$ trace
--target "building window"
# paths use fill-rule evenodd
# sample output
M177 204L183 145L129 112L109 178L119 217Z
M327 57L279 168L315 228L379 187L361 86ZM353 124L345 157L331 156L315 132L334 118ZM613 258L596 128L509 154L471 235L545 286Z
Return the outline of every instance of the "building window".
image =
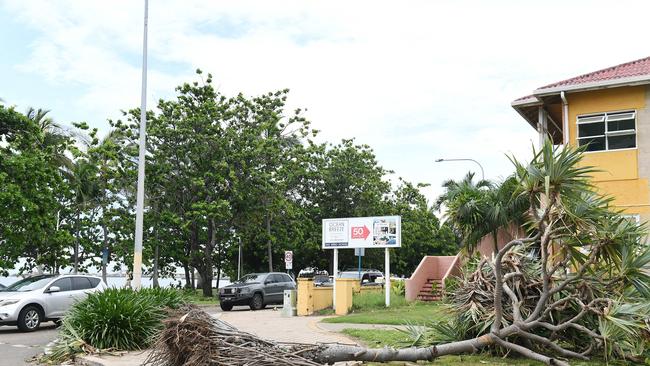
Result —
M626 112L605 113L594 115L578 116L577 120L578 132L578 146L587 145L586 151L601 151L622 149L635 148L636 144L635 111L628 111Z
M641 223L640 216L639 214L630 214L628 215L623 215L622 214L623 218L630 220L633 224L634 223L638 225Z

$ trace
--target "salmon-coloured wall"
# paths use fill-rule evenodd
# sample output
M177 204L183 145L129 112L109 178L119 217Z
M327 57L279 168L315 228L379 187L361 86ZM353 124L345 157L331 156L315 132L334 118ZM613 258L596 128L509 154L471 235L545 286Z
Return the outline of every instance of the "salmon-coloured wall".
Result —
M521 228L516 225L512 224L507 227L500 229L497 233L497 241L499 249L503 248L506 244L514 239L519 238L523 238L525 234ZM487 257L491 257L494 250L494 240L492 234L488 234L482 238L477 246L477 250L482 254L480 255Z
M412 301L416 299L419 291L427 281L429 279L443 279L453 264L457 262L457 256L425 256L409 279L405 279L405 296L407 301Z

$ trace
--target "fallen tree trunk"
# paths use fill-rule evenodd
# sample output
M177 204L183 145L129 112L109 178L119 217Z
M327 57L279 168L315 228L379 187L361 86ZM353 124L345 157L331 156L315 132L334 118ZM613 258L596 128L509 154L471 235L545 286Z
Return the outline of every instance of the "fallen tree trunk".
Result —
M356 346L336 344L324 344L314 351L304 354L304 356L322 364L332 364L336 362L349 361L366 361L383 362L400 361L404 362L431 361L441 356L447 355L473 353L486 346L494 344L491 336L486 335L474 339L427 347L416 347L397 349L388 347L377 349Z
M502 339L517 332L517 327L511 326L503 329L500 336L490 333L473 339L426 347L397 349L388 347L376 349L344 344L312 344L278 343L262 339L252 334L240 331L230 325L211 316L200 309L190 308L184 315L168 320L153 350L144 365L153 366L194 366L231 365L240 366L254 364L264 366L312 366L332 364L345 361L366 361L383 362L400 361L404 362L431 361L441 356L447 355L475 353L485 347L497 344L507 347ZM550 365L569 365L565 362L540 355L525 354L529 357Z

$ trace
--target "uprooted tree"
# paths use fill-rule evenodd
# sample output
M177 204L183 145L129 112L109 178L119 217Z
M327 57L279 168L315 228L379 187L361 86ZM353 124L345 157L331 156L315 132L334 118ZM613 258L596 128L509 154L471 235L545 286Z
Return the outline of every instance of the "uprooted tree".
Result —
M581 150L572 148L555 148L547 142L529 164L522 164L513 159L518 186L512 193L529 201L523 237L509 242L490 258L477 260L473 271L465 275L450 298L458 313L471 320L469 330L446 342L425 347L369 349L351 345L293 345L288 349L274 344L262 346L285 350L275 354L278 358L268 364L282 364L283 354L298 355L304 364L329 364L339 361L403 361L432 360L443 355L473 353L483 349L499 349L513 352L550 365L568 365L569 358L585 360L594 355L606 357L633 358L643 353L648 337L648 328L645 321L650 313L647 298L650 292L650 279L643 269L650 261L650 252L647 246L641 244L644 239L643 228L609 208L609 200L594 193L588 177L595 171L580 164ZM236 344L239 335L230 331L226 336L210 338L217 346L207 348L225 350L223 340ZM230 359L230 364L243 364L250 361L235 358ZM251 342L236 345L238 350ZM189 331L199 331L193 325Z

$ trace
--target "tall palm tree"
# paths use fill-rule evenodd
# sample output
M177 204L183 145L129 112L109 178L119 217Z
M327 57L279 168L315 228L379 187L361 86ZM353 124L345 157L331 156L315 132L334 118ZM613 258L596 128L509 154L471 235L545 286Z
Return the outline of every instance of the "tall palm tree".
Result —
M499 253L498 240L498 234L499 230L511 224L521 225L523 222L523 215L528 203L524 197L518 194L518 183L515 177L511 176L499 184L492 187L488 190L485 197L486 201L484 220L484 225L486 229L492 235L494 248L494 253Z
M52 153L52 162L65 174L72 169L73 163L71 158L66 155L67 146L69 142L70 137L66 131L47 114L51 111L45 109L29 107L25 114L28 118L36 123L43 135L42 147L51 149Z
M498 233L500 229L512 223L521 224L523 219L522 217L527 203L517 190L518 184L514 177L510 177L498 185L486 180L474 181L474 173L469 172L461 181L448 180L443 184L445 191L436 201L436 206L439 210L444 204L446 208L445 213L446 218L463 239L463 244L469 251L473 251L480 240L486 235L491 234L493 238L494 252L498 253Z
M463 241L463 245L470 251L473 251L480 240L489 230L485 224L488 209L486 196L492 187L491 181L484 180L474 181L474 173L468 172L466 176L460 181L448 180L443 183L445 191L436 201L435 205L438 210L445 206L445 211L444 216L454 230L459 234Z
M92 206L97 204L98 198L101 192L97 177L97 170L94 164L85 159L79 159L74 162L72 171L70 173L71 178L70 183L74 198L75 220L75 225L76 237L74 251L74 273L78 273L79 261L79 248L81 240L81 223L82 215L89 210Z

